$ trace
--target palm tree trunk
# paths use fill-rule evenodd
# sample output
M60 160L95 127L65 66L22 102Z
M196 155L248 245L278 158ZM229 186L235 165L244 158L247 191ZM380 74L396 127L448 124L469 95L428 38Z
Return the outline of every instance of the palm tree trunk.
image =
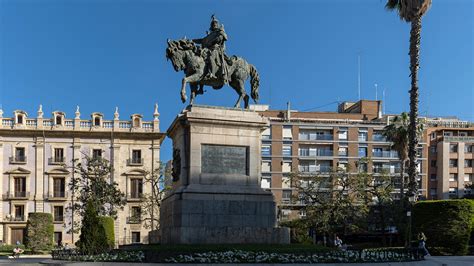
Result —
M401 160L400 169L400 203L402 207L403 205L404 195L405 181L404 177L405 167L405 160Z
M411 23L410 42L410 53L409 51L410 59L411 82L410 99L410 113L409 136L409 149L408 153L409 159L409 166L408 170L409 182L408 186L409 190L409 196L417 195L417 154L418 138L417 134L418 122L418 104L419 100L418 83L419 55L420 47L421 25L421 15L415 18Z

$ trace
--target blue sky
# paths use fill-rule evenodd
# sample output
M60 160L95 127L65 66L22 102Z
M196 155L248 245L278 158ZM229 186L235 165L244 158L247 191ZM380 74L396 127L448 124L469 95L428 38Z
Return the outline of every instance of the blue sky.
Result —
M291 101L292 108L300 110L336 110L335 101L357 100L357 54L361 55L361 97L367 99L375 99L374 83L378 83L379 99L385 88L385 111L392 113L408 112L409 68L408 45L410 25L398 19L398 14L384 10L385 0L367 0L210 1L92 0L59 1L51 0L0 0L0 102L7 117L16 109L24 109L33 117L40 103L47 115L57 109L66 112L67 117L72 118L76 105L80 105L83 118L96 111L104 113L107 119L112 119L115 106L119 107L121 118L126 119L133 113L142 113L147 120L151 120L155 101L160 105L161 130L165 131L173 119L184 107L179 98L180 80L184 74L175 72L165 57L166 39L203 37L209 26L211 14L215 14L224 25L229 38L226 45L228 54L240 55L256 66L261 76L260 101L276 109L285 108L287 101ZM474 121L474 47L473 43L474 5L472 0L434 0L433 5L423 20L420 79L420 111L422 115L445 116L457 116L463 119ZM232 106L237 96L229 86L217 91L208 88L204 96L196 100L200 104ZM161 154L164 160L170 159L168 139Z

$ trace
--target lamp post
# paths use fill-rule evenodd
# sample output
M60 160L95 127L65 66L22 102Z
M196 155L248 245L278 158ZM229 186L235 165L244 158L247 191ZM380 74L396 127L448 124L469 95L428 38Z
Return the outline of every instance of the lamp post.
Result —
M126 242L126 237L127 233L126 235L127 229L128 228L124 227L124 245L128 244Z
M409 210L407 211L408 223L408 242L408 246L411 247L412 235L412 210L413 204L415 201L415 195L412 195L408 198L409 202Z

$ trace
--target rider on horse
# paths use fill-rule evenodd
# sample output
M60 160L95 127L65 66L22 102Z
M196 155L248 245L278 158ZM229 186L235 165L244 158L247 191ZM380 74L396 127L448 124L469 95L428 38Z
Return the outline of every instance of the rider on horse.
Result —
M227 68L225 60L225 41L227 41L227 35L222 24L221 26L218 21L213 14L211 18L210 30L204 38L198 39L193 39L192 41L197 44L200 44L203 49L203 55L206 59L209 67L207 70L206 79L218 79L222 77L224 84L228 82L227 73ZM218 77L216 74L219 69L221 66L221 72Z

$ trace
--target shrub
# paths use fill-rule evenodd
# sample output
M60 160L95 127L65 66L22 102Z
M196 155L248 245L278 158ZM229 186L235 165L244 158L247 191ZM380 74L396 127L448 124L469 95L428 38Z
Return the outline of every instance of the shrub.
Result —
M309 236L308 231L309 233L309 228L302 219L295 219L297 220L286 221L281 223L280 226L285 227L289 227L290 229L290 237L291 243L308 244L312 244L313 242L312 238Z
M99 219L100 222L99 222L104 229L108 246L110 249L114 247L115 243L114 226L114 220L112 217L106 216L100 216Z
M36 253L40 251L49 251L53 248L54 244L54 231L53 218L50 213L38 213L29 213L27 224L26 233L26 244L27 248L31 249L32 253Z
M452 200L424 201L416 203L413 208L413 224L415 236L421 231L427 236L426 245L434 254L449 255L465 255L468 251L468 243L470 238L472 222L472 218L474 211L474 205L468 200Z
M82 253L89 255L94 255L98 254L103 253L109 250L106 233L104 227L100 225L100 219L98 215L98 211L91 199L90 199L86 204L85 212L82 220L81 233L80 238L76 245Z

